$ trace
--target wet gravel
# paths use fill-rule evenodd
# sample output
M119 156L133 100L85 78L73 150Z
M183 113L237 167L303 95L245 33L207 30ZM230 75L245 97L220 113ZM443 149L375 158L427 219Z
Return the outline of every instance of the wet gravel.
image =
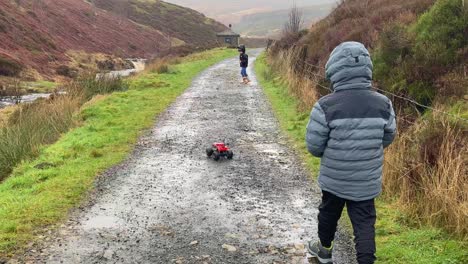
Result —
M89 204L74 211L68 222L50 234L41 246L12 262L57 263L230 263L234 264L253 263L307 263L303 242L316 238L316 217L320 194L318 188L310 180L295 152L281 133L270 106L251 72L252 83L246 86L240 83L237 59L229 59L210 68L195 79L192 86L163 114L159 117L153 129L140 139L136 149L124 163L109 170L99 177L95 192L89 199ZM216 162L205 155L205 149L213 142L223 140L229 142L235 154L235 159ZM349 256L351 242L344 235L338 234L341 239L336 248L335 263L354 263Z

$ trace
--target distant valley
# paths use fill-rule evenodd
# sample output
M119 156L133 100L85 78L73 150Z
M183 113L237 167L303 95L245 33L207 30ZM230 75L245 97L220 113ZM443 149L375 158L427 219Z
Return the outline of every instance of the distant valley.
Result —
M239 22L234 24L233 29L246 37L269 37L274 38L281 34L283 26L288 19L289 9L282 10L250 14L243 16ZM335 5L333 3L313 6L303 7L299 8L302 12L304 17L304 27L307 28L314 22L329 14L332 9Z
M277 11L278 10L284 10L290 8L294 2L299 6L302 7L331 4L332 5L338 1L336 0L257 0L254 1L248 0L224 1L214 0L166 0L168 2L188 7L203 13L208 16L227 25L230 24L236 24L240 22L243 16L252 14Z

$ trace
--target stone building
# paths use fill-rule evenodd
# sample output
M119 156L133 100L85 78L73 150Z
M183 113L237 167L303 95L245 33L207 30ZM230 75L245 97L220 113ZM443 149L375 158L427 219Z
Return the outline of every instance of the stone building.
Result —
M232 31L232 25L229 25L229 30L222 32L217 34L217 40L220 45L228 47L235 48L239 46L240 38L240 34L236 33Z

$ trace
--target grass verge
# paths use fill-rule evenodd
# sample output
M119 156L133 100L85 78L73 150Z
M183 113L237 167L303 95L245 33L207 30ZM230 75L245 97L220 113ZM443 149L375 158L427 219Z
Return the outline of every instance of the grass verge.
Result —
M66 94L53 94L47 99L37 100L32 103L22 104L13 107L14 111L10 114L0 112L0 119L8 118L7 122L2 122L0 130L0 182L7 177L17 165L25 160L30 160L37 156L41 148L45 145L51 145L79 122L76 123L75 116L83 104L98 94L109 94L116 91L123 91L128 90L128 82L119 78L104 78L96 79L94 73L81 77L68 83L65 87Z
M468 263L467 242L452 238L442 230L429 227L416 228L414 224L398 210L396 204L378 199L377 203L378 211L377 232L378 263L385 263L392 264L397 263L430 264ZM308 154L305 142L305 131L309 116L309 112L302 112L298 110L300 105L299 101L288 93L287 85L269 68L264 54L255 61L255 70L259 81L270 102L281 127L289 137L295 148L300 150L301 156L310 172L312 177L316 177L319 168L320 160ZM349 228L349 221L344 220Z
M155 121L155 117L164 110L190 85L192 81L201 71L217 62L234 55L233 50L218 49L186 57L180 64L172 66L174 70L167 74L146 73L131 80L131 89L123 92L116 92L110 95L96 97L84 106L77 117L82 122L80 126L63 135L55 144L41 148L39 156L31 161L26 161L16 167L10 177L0 184L0 259L21 251L42 229L55 224L65 218L69 210L80 203L91 188L97 175L112 166L122 161L131 150L142 130L149 128Z
M45 81L37 81L33 82L25 82L23 85L25 89L26 89L28 93L50 93L54 91L57 87L59 85L55 82Z

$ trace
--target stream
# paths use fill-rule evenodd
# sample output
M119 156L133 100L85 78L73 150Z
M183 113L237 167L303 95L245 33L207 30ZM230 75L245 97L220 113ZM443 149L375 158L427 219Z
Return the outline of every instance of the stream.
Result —
M49 98L51 94L49 93L32 93L34 94L29 94L21 96L20 98L14 97L8 97L0 98L0 109L9 106L14 105L18 103L30 103L35 101L41 98Z
M95 76L98 78L103 78L101 77L110 78L127 77L132 75L133 74L140 72L144 70L146 65L146 59L126 59L129 61L133 63L134 67L133 69L128 69L122 70L112 71L105 73L100 73Z
M95 77L99 78L103 77L110 78L127 77L133 74L140 72L144 70L146 65L146 59L126 59L133 63L134 67L133 69L128 69L122 70L112 71L105 73L100 73ZM30 93L32 94L27 94L20 97L0 97L0 109L20 103L30 103L42 98L49 98L52 93Z

